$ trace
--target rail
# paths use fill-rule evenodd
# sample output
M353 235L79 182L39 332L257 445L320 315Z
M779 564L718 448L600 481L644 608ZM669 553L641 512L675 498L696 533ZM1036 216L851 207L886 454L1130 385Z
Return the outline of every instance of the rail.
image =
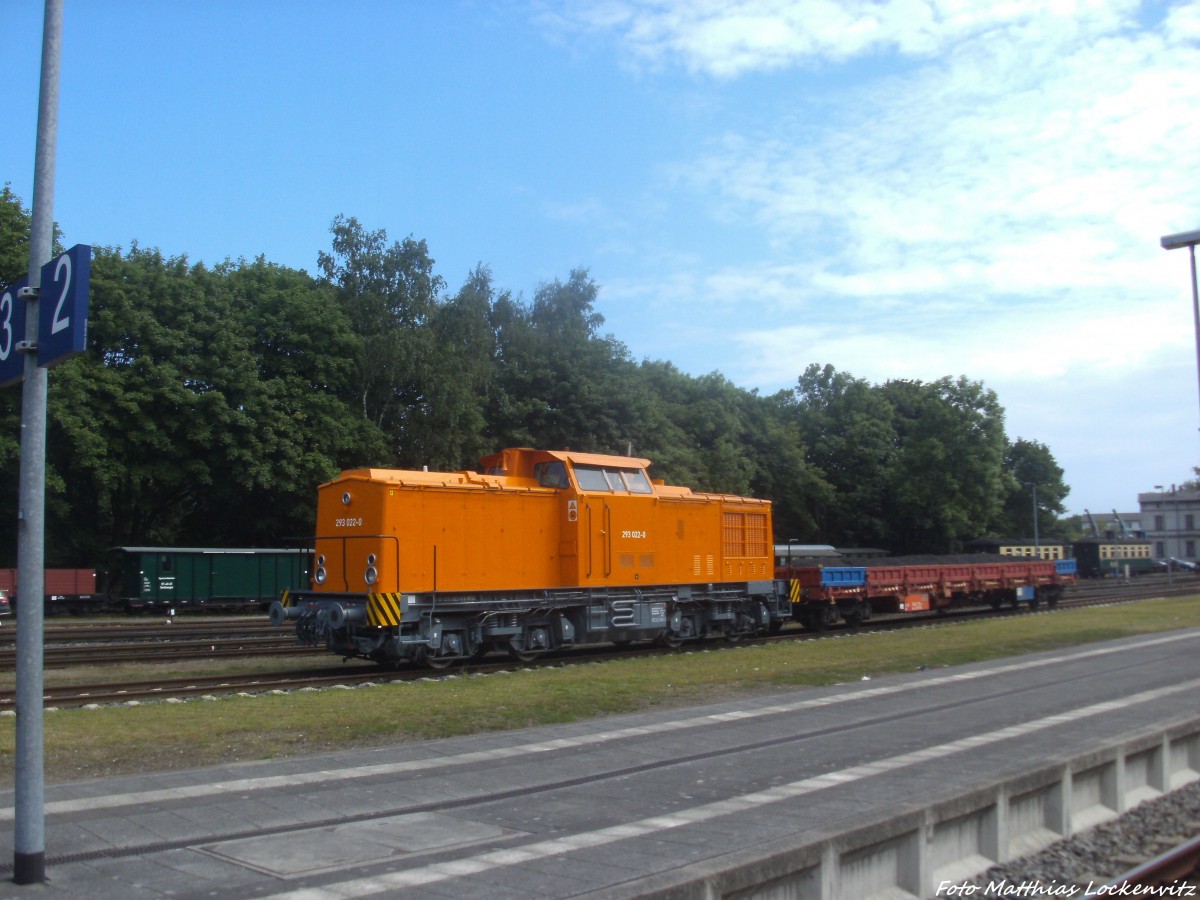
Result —
M1085 899L1090 897L1153 896L1151 889L1178 886L1182 883L1193 887L1197 886L1197 877L1200 872L1200 836L1197 836L1143 863L1103 885L1098 886L1083 895ZM1183 893L1176 896L1190 896L1190 893ZM1159 891L1160 896L1169 895Z

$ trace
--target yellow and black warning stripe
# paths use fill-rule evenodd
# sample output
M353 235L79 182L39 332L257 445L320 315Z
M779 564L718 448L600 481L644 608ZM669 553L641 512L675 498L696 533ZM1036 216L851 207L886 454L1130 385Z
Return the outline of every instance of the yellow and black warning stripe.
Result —
M800 581L797 579L791 579L789 583L789 598L791 603L799 603L802 599L802 590Z
M369 593L367 599L367 625L378 627L395 627L400 625L402 618L401 593Z

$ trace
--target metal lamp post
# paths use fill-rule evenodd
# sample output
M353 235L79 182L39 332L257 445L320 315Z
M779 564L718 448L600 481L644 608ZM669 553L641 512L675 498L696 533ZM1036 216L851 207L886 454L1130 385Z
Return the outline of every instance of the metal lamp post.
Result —
M1167 250L1172 250L1186 247L1190 250L1191 270L1191 282L1197 351L1197 362L1198 384L1200 384L1200 297L1197 286L1196 245L1200 242L1200 230L1185 232L1161 237L1161 246Z
M1038 523L1037 484L1033 482L1029 482L1024 485L1032 489L1032 499L1033 527L1035 551L1035 556L1041 559Z

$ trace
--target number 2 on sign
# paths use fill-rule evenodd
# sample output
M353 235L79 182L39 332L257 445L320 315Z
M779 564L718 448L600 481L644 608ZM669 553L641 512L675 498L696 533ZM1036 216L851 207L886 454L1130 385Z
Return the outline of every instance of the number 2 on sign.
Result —
M70 257L65 253L58 258L55 268L54 281L57 285L62 280L62 289L56 305L50 334L57 334L70 326L70 317L63 315L65 303L69 293L72 273Z

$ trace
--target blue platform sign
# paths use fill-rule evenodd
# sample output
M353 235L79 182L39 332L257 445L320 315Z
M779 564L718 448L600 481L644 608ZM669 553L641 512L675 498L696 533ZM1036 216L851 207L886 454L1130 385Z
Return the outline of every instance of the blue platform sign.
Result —
M24 372L25 354L17 351L16 346L19 341L25 341L27 310L27 301L19 298L19 291L27 285L27 278L23 278L0 294L0 387L5 387L23 380Z
M39 307L38 348L38 365L48 369L86 351L91 250L90 245L76 245L43 267Z
M48 369L86 351L91 250L89 245L76 245L42 267L39 311L37 364ZM25 342L28 302L18 294L28 283L27 278L0 292L0 388L23 381L25 353L18 350L18 342Z

